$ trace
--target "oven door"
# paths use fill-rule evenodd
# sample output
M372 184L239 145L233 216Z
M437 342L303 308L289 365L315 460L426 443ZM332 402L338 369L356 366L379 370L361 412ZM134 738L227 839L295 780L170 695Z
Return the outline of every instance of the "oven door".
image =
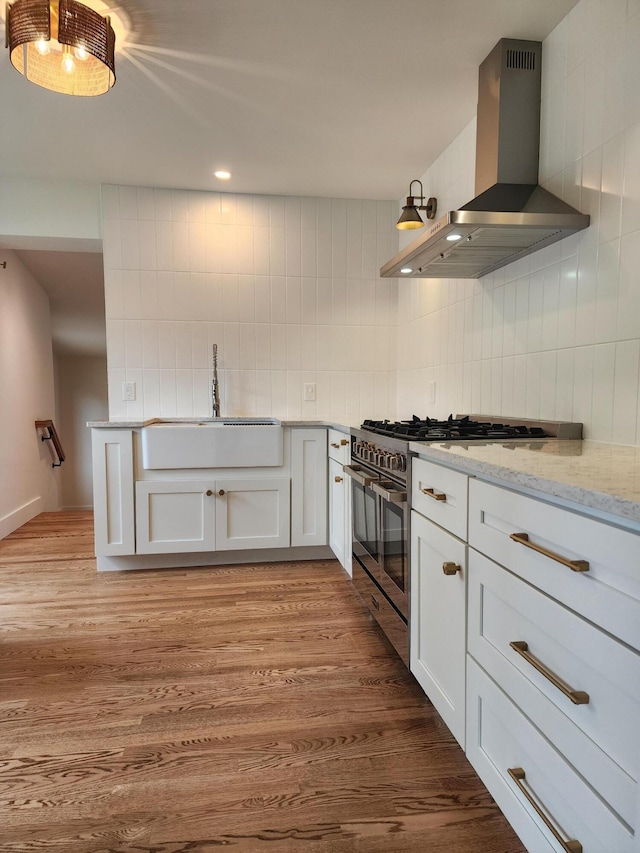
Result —
M374 473L364 470L358 465L344 466L344 471L352 479L352 510L353 538L352 547L353 553L372 576L378 583L380 571L378 549L380 539L378 529L379 520L378 509L378 497L372 486L378 481L378 477Z
M409 511L406 488L384 480L371 485L378 498L379 504L378 547L379 583L388 597L404 617L408 620L408 589L409 577L408 554L408 533Z

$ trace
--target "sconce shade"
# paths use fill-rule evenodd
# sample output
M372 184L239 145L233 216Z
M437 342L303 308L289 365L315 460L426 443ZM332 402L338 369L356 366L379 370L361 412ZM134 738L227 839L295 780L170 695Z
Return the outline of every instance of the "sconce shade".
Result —
M31 82L55 92L78 96L94 96L106 93L115 83L115 34L108 17L102 17L98 12L74 0L16 0L7 6L6 43L9 48L12 65Z
M424 223L420 215L416 206L407 204L402 208L402 212L397 222L396 227L401 230L410 230L424 227Z

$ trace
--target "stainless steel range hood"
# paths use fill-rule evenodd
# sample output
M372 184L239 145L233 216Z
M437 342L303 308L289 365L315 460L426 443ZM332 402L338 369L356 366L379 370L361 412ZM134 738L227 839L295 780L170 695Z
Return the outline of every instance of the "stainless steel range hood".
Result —
M502 39L480 66L477 123L476 161L476 197L466 205L428 224L418 237L380 269L381 277L462 278L479 278L526 255L588 227L590 219L538 185L542 44L538 42ZM401 274L400 269L411 269L409 273Z

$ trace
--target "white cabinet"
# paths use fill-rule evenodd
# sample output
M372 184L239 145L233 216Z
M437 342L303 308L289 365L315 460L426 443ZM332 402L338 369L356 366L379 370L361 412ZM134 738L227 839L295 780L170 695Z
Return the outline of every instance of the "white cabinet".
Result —
M411 513L411 564L410 665L411 671L451 731L463 748L465 743L465 666L466 644L465 605L466 567L466 544L414 511Z
M92 429L92 456L93 478L95 551L97 556L112 556L133 554L135 550L133 450L133 431L129 429Z
M344 568L351 574L351 550L352 542L351 519L351 479L344 474L343 466L350 462L350 440L348 436L334 429L328 429L328 442L329 474L328 480L329 502L329 544L334 554Z
M215 550L215 484L212 480L204 481L144 481L136 483L136 524L137 554L147 554Z
M410 669L460 744L465 747L466 646L467 516L468 477L464 474L416 457L412 463L411 564L410 593Z
M250 479L223 479L196 481L141 481L136 484L136 514L137 554L147 554L289 547L290 483L288 478L255 478Z
M327 428L299 428L291 430L291 546L327 545Z
M216 550L226 550L288 547L290 539L290 478L256 478L254 479L218 479L215 484L216 506Z
M637 729L640 716L640 535L494 484L471 481L469 489L469 578L467 720L467 756L530 850L581 850L588 853L639 851L640 751Z
M329 527L330 531L329 544L336 557L344 568L346 561L346 503L345 494L348 483L348 479L344 474L342 465L334 460L329 458Z

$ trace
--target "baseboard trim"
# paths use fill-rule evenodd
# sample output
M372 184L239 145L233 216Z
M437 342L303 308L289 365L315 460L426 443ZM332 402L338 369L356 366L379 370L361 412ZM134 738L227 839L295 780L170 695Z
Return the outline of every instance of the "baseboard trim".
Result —
M122 571L170 568L189 568L250 563L260 563L336 559L329 546L308 546L303 547L257 550L146 555L114 556L97 556L96 560L98 572L113 571Z
M40 496L21 506L7 515L0 519L0 539L4 538L30 520L44 510L44 499Z

